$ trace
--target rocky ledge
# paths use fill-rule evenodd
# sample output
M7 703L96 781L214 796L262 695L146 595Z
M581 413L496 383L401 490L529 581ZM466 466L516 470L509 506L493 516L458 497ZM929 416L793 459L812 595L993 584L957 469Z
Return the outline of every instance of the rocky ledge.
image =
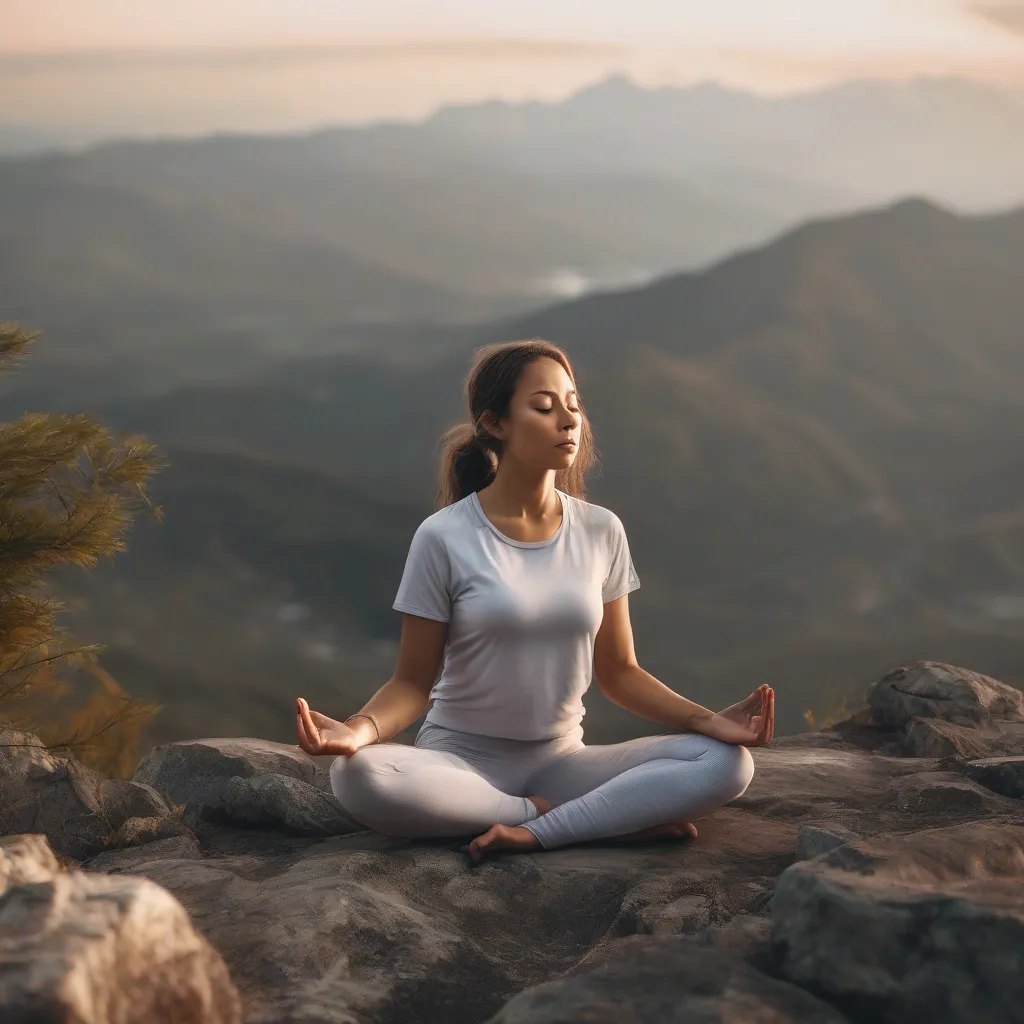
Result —
M171 744L151 751L130 782L112 783L38 748L30 737L0 733L0 832L37 834L0 845L0 1020L111 1023L245 1020L249 1024L569 1024L573 1022L857 1022L982 1024L1024 1021L1024 692L952 665L924 662L894 670L873 685L867 710L825 731L781 738L754 752L758 774L744 797L699 821L698 839L639 845L603 843L530 854L501 853L472 868L458 840L408 843L363 830L346 818L329 793L325 766L291 746L254 740L208 740Z

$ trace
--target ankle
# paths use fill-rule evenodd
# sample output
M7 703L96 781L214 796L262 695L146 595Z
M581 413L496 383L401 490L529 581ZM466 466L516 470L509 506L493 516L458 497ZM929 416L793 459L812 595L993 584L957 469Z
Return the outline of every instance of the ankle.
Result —
M535 805L537 812L537 816L541 816L552 809L552 802L545 797L536 795L526 797L526 799Z

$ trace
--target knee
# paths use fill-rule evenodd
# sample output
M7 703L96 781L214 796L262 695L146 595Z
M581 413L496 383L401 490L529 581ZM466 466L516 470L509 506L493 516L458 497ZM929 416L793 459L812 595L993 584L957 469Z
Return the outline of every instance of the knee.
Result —
M337 757L332 763L330 769L330 783L333 794L343 809L359 821L362 809L373 804L380 796L378 783L379 775L374 769L372 758L365 756L361 750L354 755Z
M722 793L726 800L732 800L742 795L751 783L755 769L754 760L750 751L746 746L717 742L715 752L714 761Z

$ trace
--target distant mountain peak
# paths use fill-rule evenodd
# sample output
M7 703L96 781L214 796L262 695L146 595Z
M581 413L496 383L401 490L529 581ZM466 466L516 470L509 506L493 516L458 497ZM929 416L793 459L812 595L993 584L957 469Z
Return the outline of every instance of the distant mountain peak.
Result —
M662 96L677 96L685 94L704 98L722 96L740 96L749 97L754 95L746 91L733 89L713 80L702 80L684 85L674 85L646 86L624 72L614 72L574 93L565 101L567 106L583 102L604 102L627 99L634 100Z
M626 95L634 95L648 91L625 72L615 72L578 90L570 97L570 101L585 98L599 97L597 98L616 97Z

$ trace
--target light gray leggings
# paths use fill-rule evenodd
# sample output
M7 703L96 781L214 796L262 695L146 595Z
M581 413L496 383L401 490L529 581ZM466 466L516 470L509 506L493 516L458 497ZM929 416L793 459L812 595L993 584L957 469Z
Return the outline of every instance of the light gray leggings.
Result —
M374 744L333 762L330 774L333 792L345 811L360 824L388 835L411 838L478 835L494 824L528 827L545 849L625 834L670 821L695 819L742 795L753 777L754 765L749 749L691 733L642 737L611 745L583 745L582 728L552 740L527 741L480 736L427 723L419 731L414 746L392 743ZM553 801L552 811L539 816L528 795L542 795Z

